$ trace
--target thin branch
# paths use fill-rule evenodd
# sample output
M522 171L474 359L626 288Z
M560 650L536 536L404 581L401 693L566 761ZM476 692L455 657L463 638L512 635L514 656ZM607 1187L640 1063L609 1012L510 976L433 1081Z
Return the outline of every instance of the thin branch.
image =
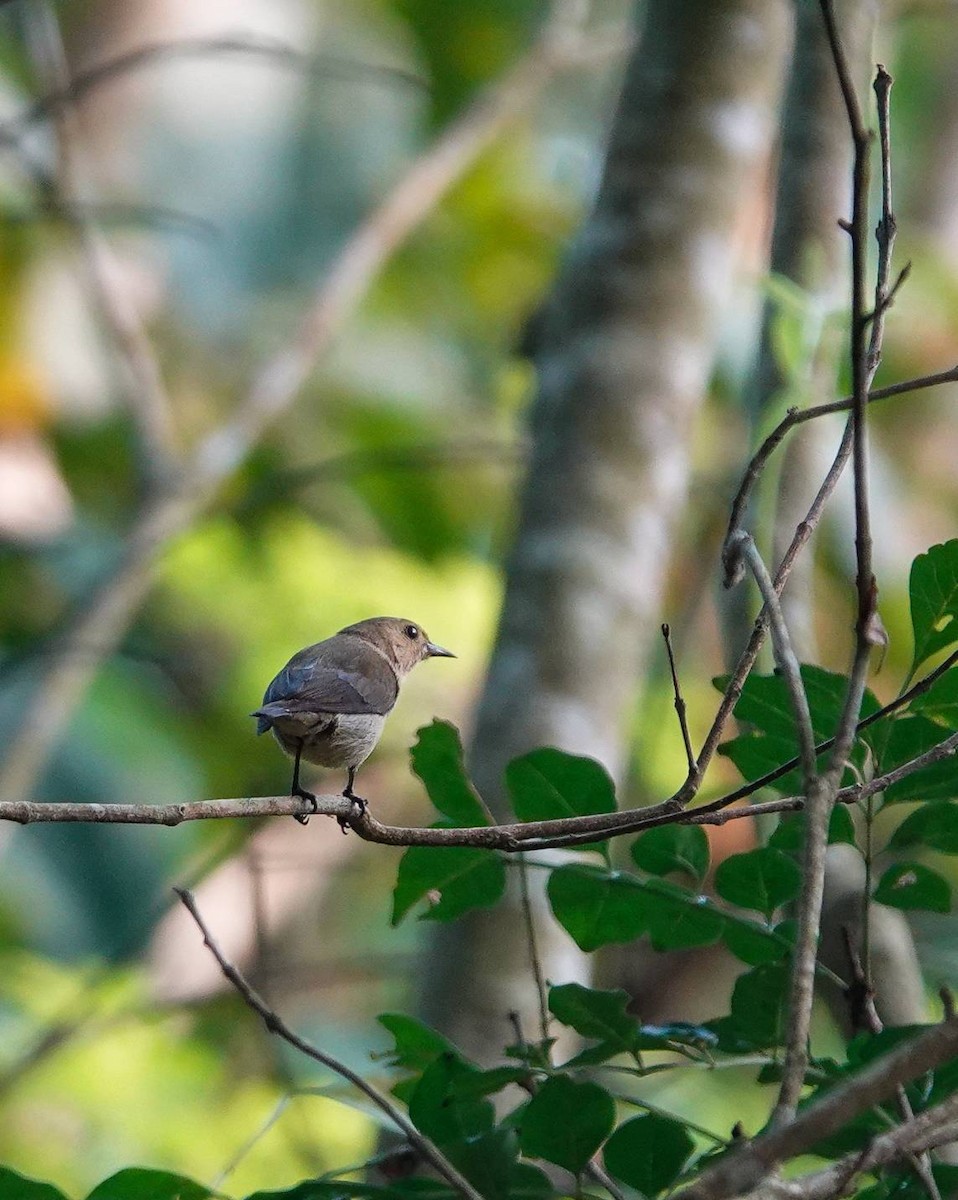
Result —
M25 109L0 124L0 142L15 142L26 128L75 106L93 90L142 68L177 59L200 58L206 60L219 56L245 55L264 58L279 65L319 75L375 82L379 81L409 85L425 90L429 86L424 78L402 67L361 62L327 54L305 54L282 40L248 33L237 33L210 37L180 39L148 43L98 63L69 79L54 80L46 93L30 103Z
M749 461L731 506L727 536L744 525L744 515L755 486L769 459L791 430L804 423L837 413L850 411L855 401L850 397L804 408L790 408L784 417L765 439ZM946 370L870 390L868 396L869 403L939 386L943 384L958 382L958 364Z
M97 804L62 802L0 801L0 820L19 824L50 823L141 824L173 827L190 821L282 817L307 814L343 818L362 839L377 844L396 846L467 846L511 853L558 848L572 848L607 837L621 836L664 824L721 824L755 815L802 811L805 801L801 795L739 808L720 808L722 800L694 809L677 809L671 800L649 807L604 814L533 822L462 828L389 826L378 822L368 810L362 814L341 795L317 795L315 808L297 797L288 796L218 799L172 804ZM866 783L840 789L837 801L849 804L882 791L914 773L958 753L958 733L952 734L927 752Z
M187 889L173 888L203 934L204 942L215 958L222 972L248 1006L262 1018L267 1029L310 1058L326 1067L361 1091L407 1137L409 1141L454 1189L469 1200L482 1200L481 1196L434 1144L415 1127L404 1112L386 1096L343 1063L318 1048L291 1030L273 1009L269 1007L248 982L238 968L227 959L198 911L193 895Z
M543 1045L547 1044L549 1037L549 1015L546 983L539 954L536 933L536 924L533 913L529 889L527 863L524 855L520 855L518 859L520 895L521 905L525 927L532 974L535 984L539 1009L540 1027L540 1038Z
M238 468L269 426L290 408L310 373L355 312L383 266L499 134L527 108L559 71L589 62L590 40L569 26L560 2L531 51L496 85L488 89L412 165L381 204L346 242L291 340L269 359L230 418L206 437L169 491L153 498L134 524L123 559L67 624L47 671L42 675L9 743L0 776L0 800L29 795L50 753L98 669L100 661L114 651L151 585L155 563L168 543L190 525L213 500L224 481Z
M782 1163L802 1154L817 1143L839 1131L860 1114L888 1099L898 1087L943 1064L958 1053L958 1020L949 1014L945 1020L879 1059L798 1112L793 1121L769 1129L732 1152L711 1168L707 1168L695 1182L675 1195L674 1200L727 1200L755 1189Z
M673 688L674 704L679 724L687 759L688 776L691 780L696 774L697 768L688 728L687 720L686 705L682 696L677 674L671 638L671 630L669 624L663 622L661 629L666 648Z
M91 289L105 325L117 349L126 377L123 397L136 430L141 471L150 485L157 486L173 471L176 460L170 402L152 345L123 285L120 268L111 249L91 218L91 203L78 151L79 136L75 114L67 105L59 109L54 124L58 150L59 178L50 179L55 192L50 198L78 236ZM54 87L69 94L70 74L56 11L51 3L43 2L30 7L28 28L33 30L37 56L43 71Z

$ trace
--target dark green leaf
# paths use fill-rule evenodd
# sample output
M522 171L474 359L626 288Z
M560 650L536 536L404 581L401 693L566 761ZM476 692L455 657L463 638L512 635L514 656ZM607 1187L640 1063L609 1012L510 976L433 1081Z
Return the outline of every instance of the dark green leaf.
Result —
M801 872L795 862L780 850L767 847L729 856L718 867L715 874L715 887L719 895L731 904L761 912L770 920L775 910L798 895L801 885Z
M548 999L549 1009L560 1022L574 1029L583 1037L597 1039L614 1047L613 1052L627 1052L632 1048L638 1029L638 1020L626 1012L630 997L624 990L606 991L591 989L575 983L550 987Z
M424 919L451 920L474 908L490 907L500 899L505 889L505 868L500 855L486 850L468 847L434 847L412 846L405 851L400 862L394 894L392 922L395 926L416 903L428 894L435 893L439 899L422 914Z
M555 917L584 951L591 951L609 943L624 943L637 939L648 927L650 905L646 897L621 874L590 867L571 864L552 870L548 884L548 896Z
M101 1183L91 1191L86 1200L207 1200L217 1195L206 1187L181 1176L162 1171L142 1168L128 1168L120 1171Z
M548 1178L541 1169L530 1164L521 1162L517 1162L514 1167L509 1190L511 1200L544 1200L556 1194Z
M769 1048L782 1044L785 1030L785 1012L788 974L784 964L761 965L740 976L734 985L730 1013L732 1031L744 1043L754 1048Z
M896 829L889 842L890 848L899 849L918 844L927 846L945 854L958 854L958 804L943 802L934 802L923 805L910 814Z
M750 921L728 919L723 934L723 941L730 952L741 961L751 966L756 966L780 961L788 952L789 948L788 940L770 935L767 928Z
M654 1196L668 1188L678 1176L694 1149L694 1143L682 1123L654 1114L649 1114L632 1118L619 1127L608 1140L603 1153L605 1167L613 1176L647 1196Z
M506 783L517 817L522 821L538 821L611 812L616 808L613 783L605 768L595 760L547 747L535 750L511 761L506 768Z
M62 1192L50 1184L30 1179L7 1167L0 1167L0 1200L66 1200Z
M516 1132L512 1129L499 1127L443 1145L444 1152L469 1181L486 1200L507 1200L510 1194L510 1187L517 1163L518 1143Z
M794 718L784 682L778 674L764 675L752 674L747 681L733 712L739 720L754 727L754 731L743 734L720 747L720 752L731 759L746 780L754 780L797 756L797 744ZM833 736L842 711L847 685L847 677L805 663L801 668L801 676L808 698L816 743ZM770 786L783 793L801 791L801 777L796 768ZM861 718L878 711L879 705L871 691L865 691L860 711ZM862 734L862 739L870 744L875 732L874 727ZM714 681L721 690L727 684L727 676ZM853 753L853 761L861 761L861 749Z
M909 588L914 644L913 670L934 653L958 641L958 622L954 621L958 613L958 538L946 543L932 546L927 553L917 556L911 567Z
M951 889L949 884L941 875L919 863L905 863L890 867L883 875L874 892L874 900L901 909L920 909L947 914L951 909Z
M501 1066L493 1068L460 1074L454 1079L451 1088L452 1093L455 1097L463 1099L483 1097L501 1090L511 1084L525 1082L529 1077L529 1071L524 1067Z
M804 813L798 812L783 815L768 840L768 846L788 853L799 854L804 846L805 824ZM848 806L844 804L835 804L829 822L828 840L829 844L841 843L854 845L856 841L854 822Z
M523 1118L520 1139L523 1153L528 1156L542 1158L576 1173L581 1171L611 1131L615 1121L615 1105L610 1094L593 1082L577 1083L563 1075L556 1075L546 1081L529 1103Z
M675 824L653 828L640 835L631 847L631 855L637 866L655 875L665 875L675 871L684 871L699 883L707 873L709 865L709 845L707 836L701 826Z
M909 705L909 711L919 712L924 716L944 723L949 729L958 730L958 668L952 667L935 681L927 692L914 698Z
M394 1050L389 1053L389 1065L421 1071L443 1053L456 1053L453 1045L440 1034L415 1018L400 1013L385 1013L376 1019L394 1038Z
M399 1195L394 1186L380 1186L347 1179L321 1179L304 1181L290 1188L273 1191L258 1191L246 1197L246 1200L352 1200L398 1200ZM456 1195L446 1185L424 1194L421 1200L455 1200Z
M948 735L940 725L922 716L912 716L895 721L880 761L880 769L882 773L906 764L945 741ZM936 762L921 768L888 787L883 794L884 803L892 803L907 800L946 800L958 796L958 778L953 757L946 757Z
M489 825L490 820L471 782L465 772L462 747L458 730L448 721L434 720L431 724L418 729L416 742L410 751L412 770L421 779L434 806L447 817L452 824L460 827Z
M410 1118L422 1134L443 1145L486 1133L494 1127L494 1113L491 1103L480 1097L459 1097L456 1092L456 1086L463 1078L481 1073L454 1054L444 1054L436 1059L426 1068L411 1095L408 1106Z
M662 951L690 948L712 944L720 938L725 928L726 918L707 898L666 880L654 878L639 884L649 900L648 929L651 943L655 949Z

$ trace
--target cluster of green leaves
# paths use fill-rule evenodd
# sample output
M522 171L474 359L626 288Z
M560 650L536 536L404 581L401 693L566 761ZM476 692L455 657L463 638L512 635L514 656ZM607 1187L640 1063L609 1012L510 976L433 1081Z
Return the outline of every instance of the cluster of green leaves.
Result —
M548 987L549 1037L503 1047L500 1062L488 1068L471 1061L443 1036L410 1016L390 1012L379 1019L394 1041L386 1064L400 1076L393 1090L414 1124L487 1200L541 1200L567 1190L555 1168L579 1178L599 1161L616 1183L649 1198L659 1196L732 1148L732 1132L713 1133L640 1099L641 1079L692 1061L705 1070L720 1060L757 1069L760 1084L780 1080L779 1050L785 1038L788 961L795 933L786 908L800 892L801 814L783 816L764 846L726 858L712 872L708 839L700 824L665 824L643 831L630 845L628 867L614 856L610 841L596 841L567 860L532 864L547 872L546 893L556 920L584 952L645 937L657 951L721 944L743 964L727 1011L701 1024L647 1025L629 1011L629 994L562 982ZM887 864L874 889L874 900L903 909L951 910L951 887L945 876L920 859L930 853L958 855L958 777L947 757L895 780L854 818L849 804L836 807L829 840L858 846L858 825L884 810L903 813L878 854ZM865 694L847 781L894 772L958 732L958 667L950 667L912 688L907 702L882 710L874 695ZM394 895L394 924L418 908L422 919L448 921L501 900L514 858L482 848L411 847L401 859ZM615 788L605 769L592 760L544 747L515 759L506 769L505 786L519 821L538 821L614 812ZM750 677L734 712L746 730L721 748L750 783L775 775L763 785L786 794L801 787L791 763L796 747L794 720L781 679L773 675ZM918 557L911 573L911 606L915 649L908 684L928 661L958 643L958 539ZM458 731L437 720L420 731L411 762L438 812L440 828L488 826L492 818L465 772ZM448 1200L450 1185L417 1176L415 1170L380 1185L328 1175L246 1200ZM923 1028L914 1027L855 1037L844 1058L814 1058L809 1065L807 1104ZM133 1169L102 1183L87 1199L199 1200L215 1194L187 1179ZM816 666L802 669L816 737L825 742L835 728L848 681ZM872 1109L813 1150L826 1159L858 1150L899 1118L891 1106ZM918 1114L958 1090L958 1068L951 1062L908 1089L913 1110ZM64 1200L57 1189L7 1173L0 1180L0 1200ZM862 1194L872 1200L910 1195L908 1176L890 1169ZM555 1062L555 1046L562 1027L578 1036L582 1047L564 1062ZM935 1166L942 1194L958 1186L955 1167Z

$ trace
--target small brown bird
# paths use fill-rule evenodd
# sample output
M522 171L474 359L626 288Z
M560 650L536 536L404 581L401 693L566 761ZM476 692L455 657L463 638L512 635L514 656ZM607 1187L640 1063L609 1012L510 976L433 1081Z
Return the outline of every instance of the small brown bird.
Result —
M396 703L400 683L418 662L430 657L456 657L453 653L431 642L420 626L403 618L375 617L350 625L333 636L296 653L267 687L262 706L250 715L258 719L257 734L271 730L282 749L294 759L291 793L316 804L316 795L302 788L299 781L300 759L326 767L348 769L348 781L342 794L365 811L366 801L352 791L356 772L378 743L387 716ZM299 814L296 819L305 824L309 818ZM339 821L345 832L345 819Z

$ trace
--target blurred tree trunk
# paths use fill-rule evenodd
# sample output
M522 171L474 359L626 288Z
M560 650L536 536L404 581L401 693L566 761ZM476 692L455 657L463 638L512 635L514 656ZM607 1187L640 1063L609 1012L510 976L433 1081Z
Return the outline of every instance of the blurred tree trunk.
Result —
M810 311L825 314L847 308L849 290L847 237L836 222L851 211L852 144L848 124L817 3L799 3L794 56L786 94L770 271L796 282L807 295ZM875 904L868 913L878 1012L887 1023L902 1024L924 1020L923 986L910 930L903 913ZM773 558L777 565L804 515L837 443L836 426L813 422L790 435L778 484L775 514ZM860 855L835 846L829 853L822 924L822 958L837 974L847 979L850 968L843 929L847 929L856 945L861 945L864 870ZM844 0L835 6L840 32L864 104L870 82L872 41L877 15L876 0ZM794 569L783 597L783 609L797 653L803 661L815 661L813 556L807 552ZM756 419L769 425L782 405L781 390L789 384L772 349L773 305L768 303L750 398ZM827 334L812 350L800 396L789 395L788 403L816 404L834 399L836 353L845 353L845 342ZM837 991L828 997L838 1023L848 1026L847 1002Z
M713 367L719 318L734 276L736 221L767 157L791 24L785 0L648 0L640 42L627 69L595 208L570 253L536 327L538 390L532 409L532 459L521 497L498 634L471 750L473 776L496 814L506 815L501 776L510 758L538 745L552 745L598 758L619 778L627 756L627 724L650 650L659 639L660 606L674 532L686 502L691 434ZM527 938L515 888L511 902L438 933L432 949L424 1014L474 1055L501 1044L510 1009L520 1011L529 1037L538 1029ZM539 933L539 951L546 976L559 980L584 975L584 968L569 939L550 922ZM544 905L542 890L532 886L533 905Z

